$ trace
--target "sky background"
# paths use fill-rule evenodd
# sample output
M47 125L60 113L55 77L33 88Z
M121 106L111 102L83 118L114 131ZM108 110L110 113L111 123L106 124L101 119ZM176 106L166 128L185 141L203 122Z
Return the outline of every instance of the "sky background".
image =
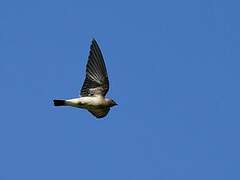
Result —
M240 104L239 68L240 64L240 14L238 1L209 0L131 1L126 0L116 1L104 1L50 0L34 1L0 0L0 7L0 155L0 180L111 180L194 180L240 180L240 158ZM98 41L104 56L110 80L110 89L108 96L113 98L119 105L111 110L107 117L102 120L96 120L89 112L75 108L57 108L52 105L52 99L77 97L84 79L90 43L93 37Z

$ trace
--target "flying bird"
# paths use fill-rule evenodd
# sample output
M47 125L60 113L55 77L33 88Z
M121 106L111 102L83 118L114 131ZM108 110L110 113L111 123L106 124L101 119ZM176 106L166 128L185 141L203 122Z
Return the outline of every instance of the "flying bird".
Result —
M55 106L70 106L85 109L87 110L97 118L101 118L105 117L108 113L111 107L112 107L118 104L113 100L109 98L105 98L106 95L109 89L109 82L108 75L103 56L99 47L96 40L94 39L93 38L90 48L90 50L86 67L86 75L85 80L81 89L80 94L81 97L71 99L63 100L58 99L54 99L53 102Z

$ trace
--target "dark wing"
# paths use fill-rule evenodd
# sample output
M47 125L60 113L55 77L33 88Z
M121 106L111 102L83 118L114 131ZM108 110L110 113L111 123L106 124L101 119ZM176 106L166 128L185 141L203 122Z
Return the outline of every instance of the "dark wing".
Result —
M106 116L108 113L110 109L108 106L107 108L97 109L87 110L96 117L98 118L102 118Z
M105 96L107 94L109 87L109 83L108 76L106 68L104 61L103 56L99 47L95 39L93 39L90 48L90 52L88 57L88 61L86 67L86 76L85 80L81 89L81 96L90 96L98 94Z

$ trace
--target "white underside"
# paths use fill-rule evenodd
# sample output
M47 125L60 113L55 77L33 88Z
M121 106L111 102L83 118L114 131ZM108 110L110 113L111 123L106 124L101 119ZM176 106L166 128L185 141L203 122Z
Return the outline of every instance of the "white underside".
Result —
M90 109L93 107L101 106L105 104L105 99L101 96L94 96L90 97L84 97L69 99L65 101L65 105L81 108Z

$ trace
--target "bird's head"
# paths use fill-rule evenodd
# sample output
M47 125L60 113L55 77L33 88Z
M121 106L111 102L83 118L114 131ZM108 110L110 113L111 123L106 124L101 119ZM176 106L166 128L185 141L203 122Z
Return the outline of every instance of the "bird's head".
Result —
M107 101L110 107L112 107L118 105L115 101L111 99L107 99Z

